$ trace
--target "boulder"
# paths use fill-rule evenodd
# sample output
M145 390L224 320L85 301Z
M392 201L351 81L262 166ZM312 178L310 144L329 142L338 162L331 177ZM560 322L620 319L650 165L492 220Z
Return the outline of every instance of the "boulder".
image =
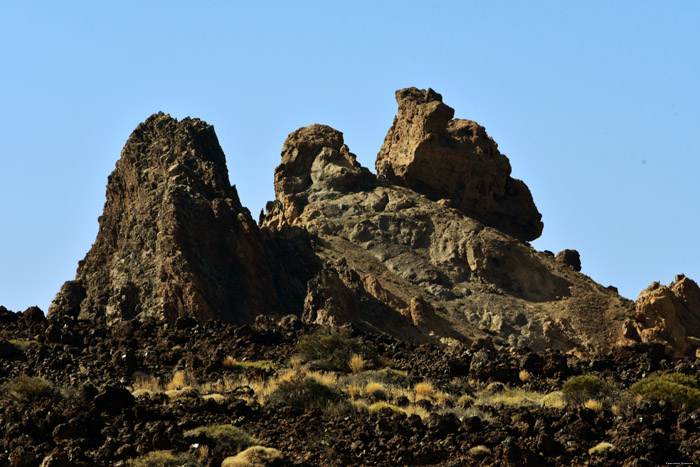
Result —
M567 265L571 267L576 271L581 271L581 265L580 256L578 251L570 249L565 249L558 253L555 258L557 262Z
M668 287L656 282L652 283L648 288L641 292L636 302L635 313L635 318L638 324L638 333L642 342L660 342L665 344L667 353L675 357L699 354L700 334L700 288L696 282L682 275L677 275L674 281Z
M91 249L79 264L75 280L64 285L49 309L49 315L60 314L77 315L81 318L104 317L109 322L154 316L175 323L179 317L189 316L201 321L216 319L239 323L253 322L257 314L275 312L279 307L259 230L247 209L241 206L235 187L230 184L225 159L213 127L200 120L187 118L181 121L159 112L139 125L129 138L113 173L109 176L104 211L99 220L99 233Z
M540 214L535 205L528 187L521 181L510 177L511 167L508 158L499 152L497 143L488 136L484 128L471 120L453 119L454 110L443 103L441 95L431 89L423 90L408 88L395 92L399 109L376 160L377 174L393 183L408 187L436 201L443 199L449 200L451 205L471 217L523 241L530 241L540 237L543 227Z

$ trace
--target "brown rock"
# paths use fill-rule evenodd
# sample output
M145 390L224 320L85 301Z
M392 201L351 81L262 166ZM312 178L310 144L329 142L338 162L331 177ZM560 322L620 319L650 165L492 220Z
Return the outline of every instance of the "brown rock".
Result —
M174 323L181 316L191 316L201 321L217 318L233 322L252 322L257 314L274 311L279 307L258 228L247 210L241 206L235 187L230 185L224 156L213 128L200 120L187 118L181 121L159 112L138 126L127 142L107 185L107 197L96 241L78 268L76 279L64 285L50 308L50 315L57 313L78 314L81 318L106 317L109 323L136 317L155 316Z
M315 124L297 130L289 135L283 146L281 164L275 169L275 190L276 196L283 206L283 215L291 222L298 217L304 205L318 193L322 197L330 192L346 192L358 187L361 183L373 180L371 173L356 162L356 156L352 154L344 143L342 133L328 126Z
M559 252L556 256L555 260L561 263L572 267L576 271L581 271L581 265L580 256L577 250L566 249Z
M676 280L667 287L655 282L641 292L636 302L636 313L635 317L640 327L639 334L642 342L661 342L665 344L667 352L673 356L695 355L700 333L700 289L696 282L682 275L677 275Z
M431 89L426 91L413 88L396 91L396 99L399 105L398 114L386 137L375 164L377 173L391 182L405 186L425 195L435 201L445 198L452 200L452 205L469 216L524 241L534 240L541 235L543 224L528 188L523 182L510 177L511 167L507 157L500 153L494 140L487 135L483 127L470 120L453 119L454 110L442 102L442 96Z

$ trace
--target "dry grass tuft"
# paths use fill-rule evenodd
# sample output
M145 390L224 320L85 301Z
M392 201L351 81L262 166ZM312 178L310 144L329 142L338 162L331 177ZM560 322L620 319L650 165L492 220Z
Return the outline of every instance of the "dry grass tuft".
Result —
M524 383L530 379L531 375L528 371L524 370L521 370L519 373L519 377L520 381Z
M166 390L176 390L184 388L187 384L187 377L184 371L176 371L172 377L170 382L166 386Z
M582 405L586 408L594 411L599 412L603 410L603 403L597 400L593 399L589 399Z
M366 361L361 355L357 354L353 354L349 360L348 365L351 371L356 374L362 373L365 369L367 365Z
M281 452L273 448L269 448L261 446L252 446L239 453L235 456L229 457L222 462L221 467L263 467L274 464L283 458Z
M590 456L591 455L596 455L603 456L613 452L616 450L615 446L610 443L606 442L601 442L594 447L590 448L588 452Z
M428 398L433 396L435 392L435 389L432 383L428 381L422 381L424 382L418 383L414 386L414 390L415 394L424 398Z

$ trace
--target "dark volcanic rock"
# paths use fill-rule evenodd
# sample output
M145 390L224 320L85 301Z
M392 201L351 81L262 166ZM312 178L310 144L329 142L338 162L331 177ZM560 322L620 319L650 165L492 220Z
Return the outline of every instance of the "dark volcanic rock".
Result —
M570 266L576 271L581 271L581 265L580 256L577 250L566 249L559 252L556 256L556 261Z
M191 316L200 321L219 319L232 322L252 322L257 314L275 312L279 306L258 228L247 210L241 206L235 187L230 185L224 156L213 128L201 120L185 118L182 122L160 112L152 116L132 133L108 182L105 206L97 239L84 260L80 262L75 280L64 285L51 306L48 314L78 314L82 318L105 316L109 322L137 317L154 316L173 322L180 316Z
M424 91L412 87L395 92L399 109L376 160L376 172L394 183L406 186L435 200L448 199L455 208L476 219L524 241L530 241L540 237L543 227L540 214L525 183L510 177L511 167L508 158L499 152L497 144L487 134L484 128L471 120L453 119L454 109L442 103L442 96L431 89Z

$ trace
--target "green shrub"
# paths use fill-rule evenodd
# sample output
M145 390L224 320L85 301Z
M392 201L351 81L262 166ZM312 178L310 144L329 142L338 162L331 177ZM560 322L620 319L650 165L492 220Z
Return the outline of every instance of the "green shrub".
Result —
M297 346L297 352L300 358L312 368L330 371L337 371L350 372L349 362L354 354L360 355L369 363L376 363L377 356L373 348L358 337L352 337L350 328L339 327L341 328L321 328L318 332L302 337Z
M178 467L184 465L194 466L199 465L189 456L185 454L172 453L168 451L153 451L143 456L129 461L128 465L132 467Z
M631 389L632 393L639 395L644 398L651 399L664 400L672 405L675 409L685 409L691 411L700 408L700 391L697 380L690 376L678 373L666 374L668 375L652 376L644 379L632 385Z
M343 393L336 389L326 385L311 377L307 376L301 376L280 382L276 389L270 395L269 402L274 405L285 405L306 408L318 408L323 409L333 404L344 402L346 398Z
M56 395L56 391L53 385L48 381L40 377L34 377L22 375L9 382L6 387L6 391L9 396L15 399L22 400L36 400L42 397Z
M251 437L243 430L232 425L213 425L209 426L205 426L186 431L183 435L189 441L197 441L208 446L213 449L219 451L238 452L248 447L259 443L259 441Z
M582 404L591 399L603 401L605 399L610 399L614 392L614 388L610 384L595 376L589 375L582 375L569 378L564 384L562 389L562 393L567 403L574 404Z

